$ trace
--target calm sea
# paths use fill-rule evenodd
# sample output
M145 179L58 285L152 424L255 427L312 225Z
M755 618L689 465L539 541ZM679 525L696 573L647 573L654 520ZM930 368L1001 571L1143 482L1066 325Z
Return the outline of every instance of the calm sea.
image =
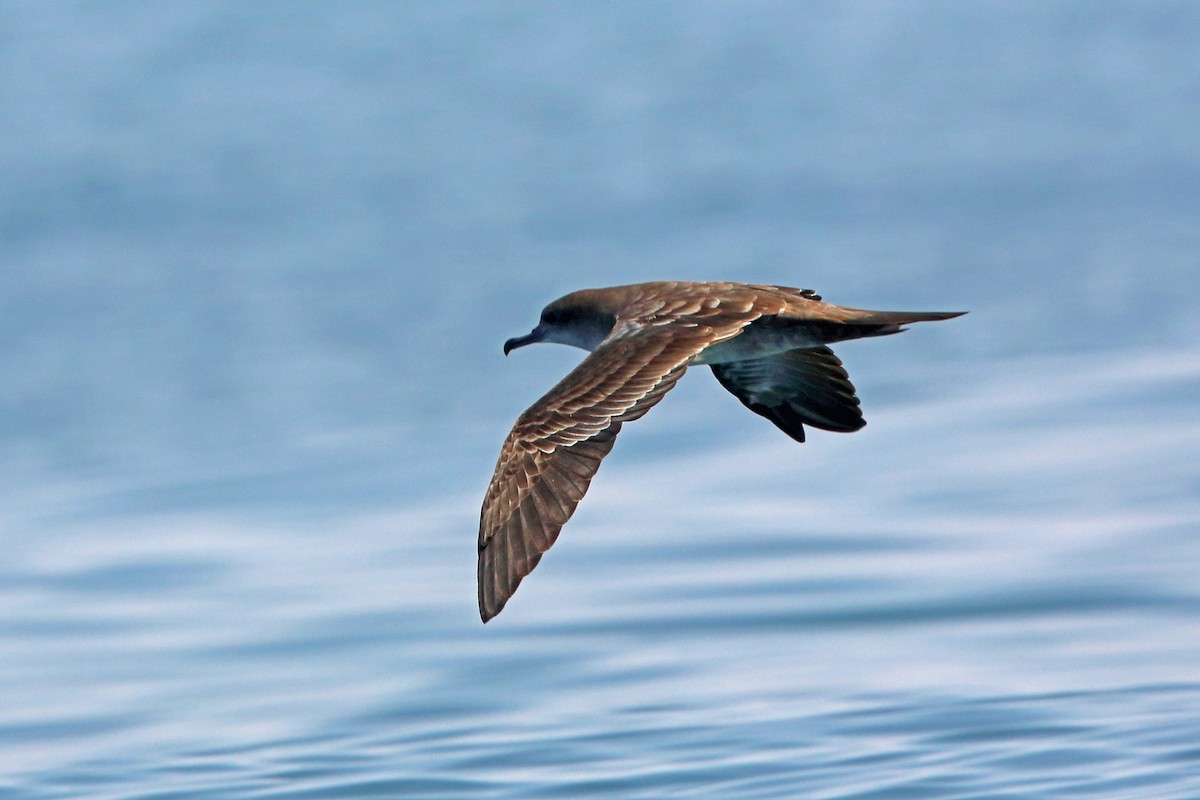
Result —
M0 16L0 798L856 798L1200 798L1200 12L1193 2L245 3L4 2ZM749 280L814 288L834 303L872 308L970 310L968 317L839 348L863 399L867 429L793 444L696 369L648 417L628 427L563 537L497 620L481 626L474 603L475 536L481 496L511 421L579 360L579 351L544 346L501 356L503 339L529 331L544 303L575 288L666 278Z

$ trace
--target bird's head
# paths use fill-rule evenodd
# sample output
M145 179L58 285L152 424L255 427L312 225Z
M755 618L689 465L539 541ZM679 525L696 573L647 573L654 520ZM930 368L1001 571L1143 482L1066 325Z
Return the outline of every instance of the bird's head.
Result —
M529 334L507 340L504 345L504 355L519 347L539 342L561 343L591 351L605 339L615 326L616 316L605 309L603 303L598 303L587 290L568 295L549 304L543 310L538 324Z

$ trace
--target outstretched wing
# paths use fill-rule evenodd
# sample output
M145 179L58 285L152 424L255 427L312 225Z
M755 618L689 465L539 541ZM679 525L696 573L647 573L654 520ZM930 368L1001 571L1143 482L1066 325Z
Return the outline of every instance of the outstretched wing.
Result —
M761 358L711 365L717 380L752 411L767 418L796 441L804 442L804 424L831 431L846 432L858 430L865 425L855 390L839 358L827 347L820 346L789 351Z
M640 417L674 386L696 354L709 345L732 337L759 314L746 303L731 309L690 309L686 318L657 316L634 324L622 324L552 390L521 415L505 442L481 509L477 576L479 608L484 623L498 613L554 541L582 498L603 458L608 454L623 423Z

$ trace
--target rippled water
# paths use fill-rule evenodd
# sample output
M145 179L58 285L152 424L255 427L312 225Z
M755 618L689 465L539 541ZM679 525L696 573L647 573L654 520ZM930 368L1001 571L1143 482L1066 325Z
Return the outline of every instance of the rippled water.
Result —
M0 510L0 798L436 797L1193 798L1200 796L1200 229L1197 13L1189 4L731 5L256 6L11 5L0 49L5 64L0 199L0 471L6 487ZM503 359L499 344L531 327L543 302L575 287L670 277L761 280L814 287L834 302L888 308L970 308L969 317L839 349L864 399L865 431L789 442L696 369L649 416L628 427L562 538L496 621L481 626L475 609L474 564L478 504L507 425L579 357L565 348L530 348Z

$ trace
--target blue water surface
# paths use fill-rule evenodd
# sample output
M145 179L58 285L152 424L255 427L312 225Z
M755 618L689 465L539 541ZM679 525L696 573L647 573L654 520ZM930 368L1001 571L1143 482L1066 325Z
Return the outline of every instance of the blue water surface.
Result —
M710 797L715 798L1200 798L1200 5L1070 1L951 3L6 3L0 44L0 798ZM968 317L840 347L870 424L852 436L816 432L799 446L747 411L698 367L647 417L628 427L563 536L499 618L482 626L474 604L477 508L503 437L516 416L578 361L579 351L543 346L502 357L501 342L532 327L543 303L576 288L667 278L749 280L815 288L834 303L870 308L971 310Z

